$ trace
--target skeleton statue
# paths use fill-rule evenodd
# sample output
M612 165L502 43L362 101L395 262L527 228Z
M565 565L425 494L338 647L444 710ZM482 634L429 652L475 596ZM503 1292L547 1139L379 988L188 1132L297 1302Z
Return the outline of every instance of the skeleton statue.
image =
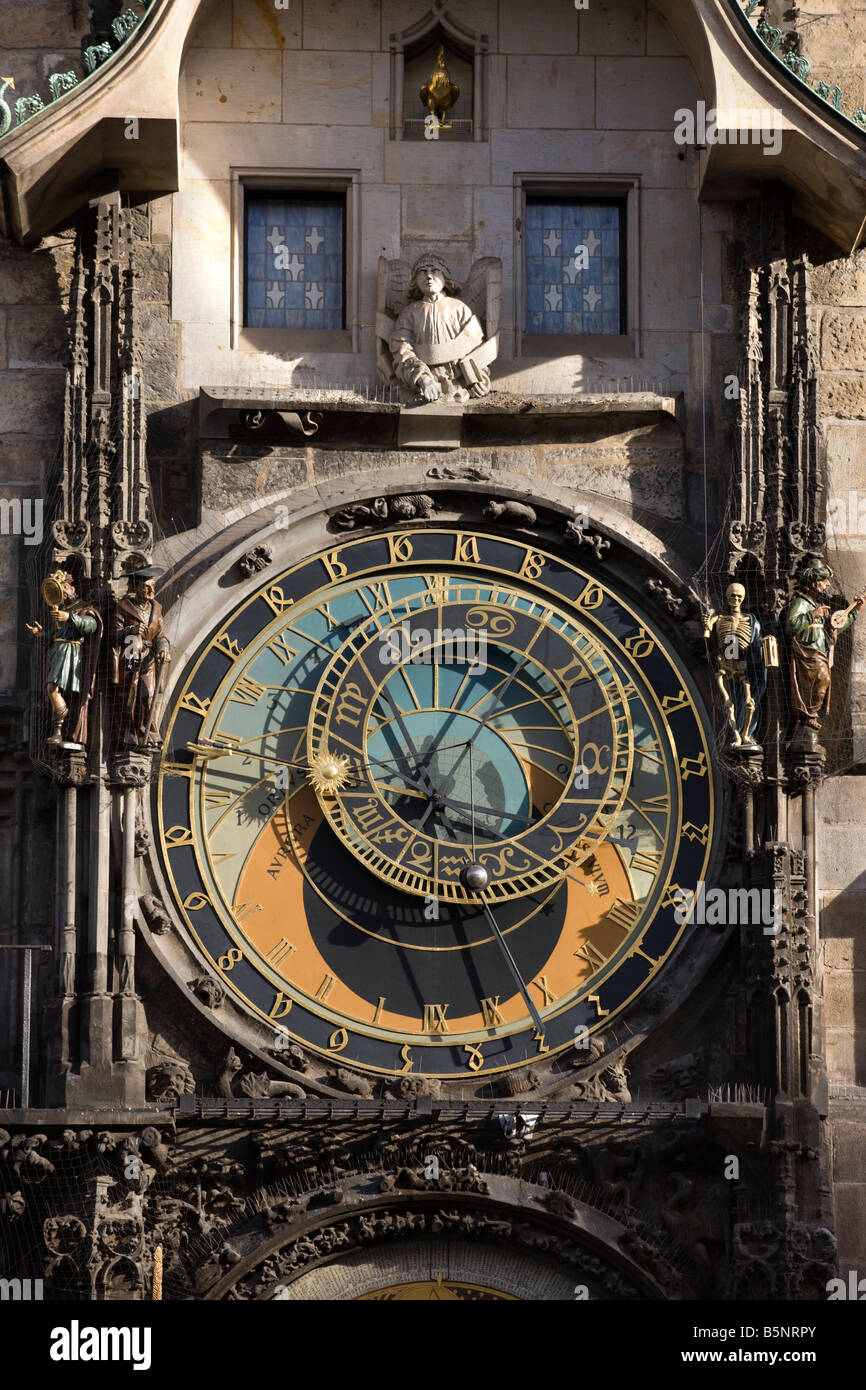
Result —
M725 595L730 610L726 613L711 615L704 626L704 637L711 639L712 659L727 718L732 731L731 748L753 751L760 748L753 735L757 722L760 703L766 688L766 665L777 665L773 639L767 639L768 645L764 644L758 619L754 615L741 612L746 591L742 584L735 582L728 585Z
M65 570L56 570L42 584L43 597L49 605L53 622L53 633L49 639L45 680L45 690L51 714L52 729L46 743L57 746L62 744L64 727L71 745L82 748L87 742L89 705L95 691L99 650L102 634L102 620L96 608L85 604L77 598L74 578ZM28 631L38 637L44 633L40 622L26 623Z
M436 254L422 255L411 268L403 261L380 258L377 327L379 376L385 381L398 380L408 391L410 401L418 405L438 400L461 404L490 391L490 366L498 354L497 334L501 294L501 261L491 257L479 259L473 266L462 293L453 280L446 262Z

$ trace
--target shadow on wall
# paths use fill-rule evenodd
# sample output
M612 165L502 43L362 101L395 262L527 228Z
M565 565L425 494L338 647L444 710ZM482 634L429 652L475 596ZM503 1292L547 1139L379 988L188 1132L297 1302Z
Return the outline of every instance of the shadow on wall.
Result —
M866 926L866 872L862 872L843 892L824 904L821 915L821 935L824 945L824 965L825 1022L828 1044L828 1066L831 1084L866 1086ZM860 827L851 825L852 841L860 832ZM849 842L848 853L857 853Z

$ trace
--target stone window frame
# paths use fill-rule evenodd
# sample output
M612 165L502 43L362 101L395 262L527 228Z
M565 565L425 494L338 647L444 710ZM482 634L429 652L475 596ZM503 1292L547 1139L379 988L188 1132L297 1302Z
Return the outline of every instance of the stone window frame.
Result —
M541 360L584 355L600 357L634 357L640 354L640 175L594 174L585 176L561 173L544 174L514 172L514 229L513 274L514 296L514 358ZM620 198L625 200L625 264L626 332L621 335L593 334L530 334L525 331L526 311L525 238L527 196L582 198Z
M274 353L297 352L356 354L360 351L360 331L359 318L361 257L360 246L360 170L332 170L324 173L303 169L274 170L258 167L233 167L230 171L231 190L232 264L230 343L233 350ZM323 193L341 193L345 200L344 274L345 284L345 327L341 329L283 329L246 327L244 320L246 189L256 192L308 194L312 199Z

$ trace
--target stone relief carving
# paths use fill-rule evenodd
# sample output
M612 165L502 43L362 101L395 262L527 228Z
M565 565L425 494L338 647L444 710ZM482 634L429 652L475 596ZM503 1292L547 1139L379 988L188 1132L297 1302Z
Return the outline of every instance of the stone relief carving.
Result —
M148 927L156 934L163 934L171 928L171 919L160 899L154 893L144 894L140 899L141 909Z
M338 530L352 530L364 525L374 525L388 521L400 521L429 518L436 510L436 503L429 494L409 494L389 498L379 497L370 502L345 508L332 515L331 524Z
M217 1075L217 1088L220 1096L231 1098L239 1094L252 1098L274 1098L283 1097L301 1099L306 1098L306 1093L301 1086L289 1081L270 1078L265 1072L255 1073L245 1067L244 1063L232 1046L224 1056Z
M201 976L189 982L189 987L199 1000L209 1008L216 1010L220 1008L226 996L225 988L215 979L210 976Z
M409 403L451 402L459 405L490 391L490 368L497 355L502 273L501 260L489 256L476 261L461 292L452 277L447 263L435 253L421 255L411 268L405 261L380 258L377 327L378 370L381 381L399 381Z
M599 533L588 529L573 520L566 523L565 530L566 537L577 547L586 547L594 553L597 560L602 561L610 547L611 542Z
M269 566L273 561L273 551L269 546L262 544L253 547L242 555L237 562L237 567L245 577L252 577L255 573L260 572Z
M492 500L485 508L483 514L485 519L509 525L524 527L535 527L537 518L535 510L531 506L512 500Z

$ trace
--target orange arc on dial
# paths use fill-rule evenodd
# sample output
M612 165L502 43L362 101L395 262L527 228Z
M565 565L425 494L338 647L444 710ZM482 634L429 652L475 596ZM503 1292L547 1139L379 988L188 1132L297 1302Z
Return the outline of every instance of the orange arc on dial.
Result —
M265 960L283 941L295 948L270 968L316 1008L316 995L333 971L312 937L304 906L304 890L307 883L301 864L324 818L313 790L305 785L289 801L293 835L289 832L285 808L280 808L262 829L246 861L237 890L236 903L256 903L260 909L245 917L241 928L249 943ZM568 881L568 898L564 929L551 955L538 973L557 1002L595 974L593 967L574 952L588 944L606 958L624 943L623 931L603 918L617 898L631 902L634 897L623 861L612 843L602 843L591 860L579 867ZM323 1004L327 1013L367 1031L372 1030L376 1006L335 977ZM393 1013L384 1007L374 1027L409 1037L445 1039L449 1036L422 1032L420 1017ZM475 1033L490 1036L484 1026L479 1002L477 1014L447 1019L449 1034ZM526 1019L526 1006L517 992L498 1004L504 1025ZM539 1006L545 1002L541 990L529 986ZM291 1014L283 1020L291 1032Z

